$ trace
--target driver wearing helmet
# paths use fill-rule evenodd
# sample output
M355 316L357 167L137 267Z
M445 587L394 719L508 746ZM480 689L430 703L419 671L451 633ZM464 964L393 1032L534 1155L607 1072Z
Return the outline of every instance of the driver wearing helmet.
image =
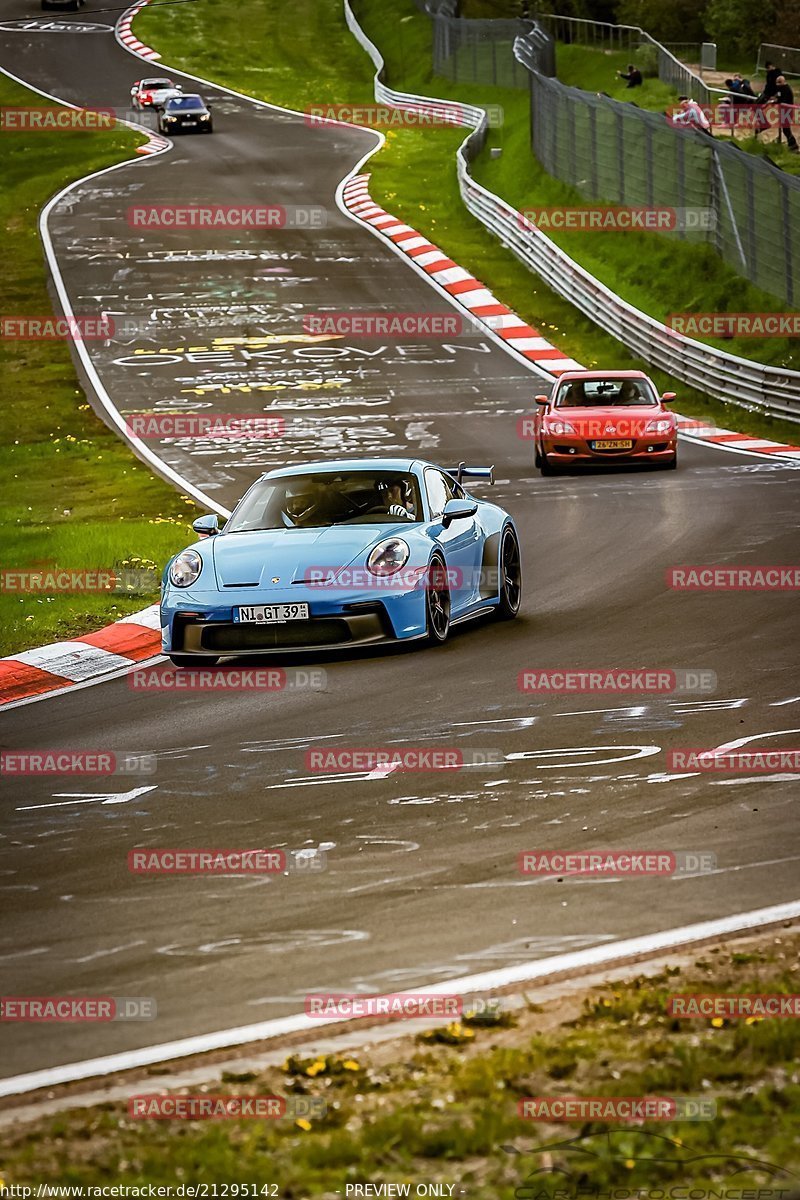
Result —
M404 478L393 478L382 482L378 486L382 501L387 510L389 515L407 519L413 519L413 504L410 485Z

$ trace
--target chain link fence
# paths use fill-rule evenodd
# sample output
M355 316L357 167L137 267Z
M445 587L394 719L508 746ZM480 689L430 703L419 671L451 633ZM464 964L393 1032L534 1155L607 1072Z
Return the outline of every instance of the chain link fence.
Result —
M555 75L555 57L552 39L535 22L521 19L461 19L443 7L430 14L433 24L433 73L454 83L482 84L511 88L525 88L527 84L527 70L514 54L514 41L521 36L529 38L537 69L548 75Z
M767 161L742 151L730 142L721 143L696 130L671 126L663 115L567 86L531 70L531 144L534 155L549 174L577 189L585 198L628 206L711 210L711 219L692 228L677 229L670 235L711 245L732 269L764 290L792 304L800 299L800 241L795 237L800 226L800 178L787 175Z

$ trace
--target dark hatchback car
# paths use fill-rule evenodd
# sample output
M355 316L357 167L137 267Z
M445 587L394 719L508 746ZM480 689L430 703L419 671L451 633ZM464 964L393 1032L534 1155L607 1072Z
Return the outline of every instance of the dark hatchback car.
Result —
M210 133L213 129L213 122L210 108L198 94L185 94L168 99L159 114L158 123L159 133L170 134L189 131L193 132Z

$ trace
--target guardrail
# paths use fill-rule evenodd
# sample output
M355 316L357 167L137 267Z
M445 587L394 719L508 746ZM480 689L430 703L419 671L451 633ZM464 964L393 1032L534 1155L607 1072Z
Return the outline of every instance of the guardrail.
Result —
M468 167L485 144L488 131L488 117L484 108L458 103L461 125L472 129L457 151L457 172L461 197L468 211L553 289L644 361L708 395L744 408L800 424L800 372L765 365L721 351L678 333L623 300L572 259L544 233L524 220L515 208L474 180ZM452 118L454 102L397 91L383 83L384 57L360 27L348 0L343 0L346 24L375 66L374 90L376 101L392 106L446 112Z

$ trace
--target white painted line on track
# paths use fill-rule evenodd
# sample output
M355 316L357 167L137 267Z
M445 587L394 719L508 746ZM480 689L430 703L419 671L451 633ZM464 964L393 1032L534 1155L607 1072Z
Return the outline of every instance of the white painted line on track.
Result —
M515 985L547 980L554 974L563 975L681 947L696 942L728 936L800 917L799 900L656 933L600 945L543 959L413 988L414 993L428 995L485 993ZM0 1080L0 1097L25 1094L39 1089L139 1068L226 1048L272 1039L296 1032L331 1027L331 1020L300 1013L284 1017L50 1068ZM352 1026L357 1017L335 1024Z

